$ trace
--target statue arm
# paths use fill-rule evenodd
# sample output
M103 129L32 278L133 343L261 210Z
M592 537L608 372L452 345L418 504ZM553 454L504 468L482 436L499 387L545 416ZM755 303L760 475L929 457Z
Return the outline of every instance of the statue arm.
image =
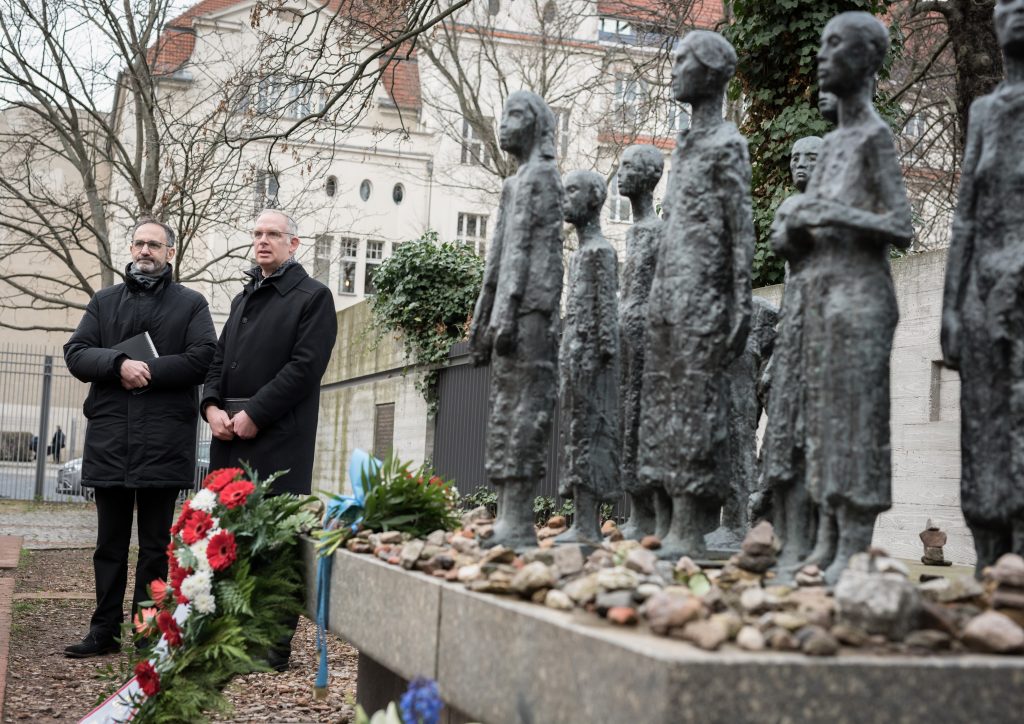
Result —
M507 179L503 186L496 219L486 260L483 280L480 293L475 304L469 336L470 347L475 363L479 365L488 363L492 342L490 330L491 314L498 282L504 237L504 231L507 198L509 194L509 183Z
M597 326L596 330L601 359L607 361L613 358L619 343L618 338L617 262L614 250L608 249L603 255L595 260L596 283L595 318Z
M719 164L720 187L724 205L724 219L730 245L732 288L732 315L728 345L735 355L742 353L749 330L752 306L751 293L751 274L756 238L752 214L751 187L751 167L745 143L735 143L728 146L728 152Z
M944 362L949 369L958 369L960 361L960 343L962 291L974 244L974 220L976 200L975 173L982 146L982 134L978 119L984 111L978 107L984 100L979 100L972 104L969 115L965 153L961 170L959 194L952 225L952 234L947 259L940 338Z

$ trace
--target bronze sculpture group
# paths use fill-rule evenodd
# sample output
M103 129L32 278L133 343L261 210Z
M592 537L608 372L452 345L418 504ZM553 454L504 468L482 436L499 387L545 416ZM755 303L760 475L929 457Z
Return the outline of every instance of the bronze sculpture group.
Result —
M632 512L622 532L631 538L657 534L664 558L703 557L710 548L735 546L754 517L771 515L783 544L776 575L786 581L811 562L834 584L852 555L869 547L877 515L891 507L889 361L898 312L889 265L889 248L906 248L912 240L911 214L892 133L872 105L875 80L890 46L887 29L871 14L849 11L826 25L818 58L821 112L838 127L826 136L801 139L793 146L791 168L796 192L778 208L770 242L788 266L782 311L752 300L750 277L755 238L751 206L751 170L746 141L722 115L724 92L738 62L732 46L716 32L690 31L674 51L671 88L675 100L692 106L691 126L678 135L659 219L651 198L665 161L652 145L627 148L618 168L620 192L631 200L636 223L628 230L620 294L614 253L599 229L605 180L591 172L573 172L559 180L554 164L553 116L541 97L522 91L508 98L501 124L501 146L520 160L519 172L506 182L470 341L477 357L493 366L486 470L499 492L499 516L491 544L534 545L531 498L534 482L543 475L557 386L560 391L563 462L561 492L577 502L574 525L561 540L599 542L598 505L627 494ZM1005 199L1023 181L1024 95L1024 29L1000 3L994 15L1010 81L973 105L949 262L942 325L942 353L963 379L963 511L976 540L979 570L1005 552L1024 549L1024 372L1024 290L1023 207ZM559 349L562 219L575 226L580 244L571 261ZM758 462L755 434L763 408L768 420Z

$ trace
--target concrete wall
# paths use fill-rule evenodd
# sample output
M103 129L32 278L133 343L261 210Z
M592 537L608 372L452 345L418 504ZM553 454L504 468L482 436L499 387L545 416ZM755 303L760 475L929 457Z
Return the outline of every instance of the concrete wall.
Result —
M959 377L940 365L939 330L946 259L946 250L939 250L905 257L892 262L892 268L901 318L895 334L891 364L891 416L893 479L893 508L878 518L874 543L899 557L919 558L923 552L918 536L930 518L949 534L945 558L960 564L973 564L975 560L972 539L960 512L959 495L960 450L959 445ZM779 304L782 292L782 285L756 290L756 294Z
M366 301L338 312L338 341L322 383L317 447L313 475L313 491L337 492L350 489L347 477L347 462L353 449L373 450L374 416L377 405L395 403L394 448L400 460L421 464L429 453L430 439L426 402L414 386L415 372L403 376L404 358L400 343L390 339L375 340L367 331L371 315Z

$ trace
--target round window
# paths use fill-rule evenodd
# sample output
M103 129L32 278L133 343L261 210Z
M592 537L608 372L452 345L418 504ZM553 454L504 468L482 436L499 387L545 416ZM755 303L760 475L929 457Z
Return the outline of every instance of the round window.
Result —
M392 196L395 204L401 204L404 199L405 190L403 185L400 183L394 185Z
M368 200L371 194L372 190L372 183L368 179L364 179L360 184L359 193L361 198L364 202Z
M332 175L327 177L325 184L325 192L328 197L335 197L337 190L337 181L336 177Z
M500 10L501 6L500 0L489 0L488 6L488 10L490 15L497 15Z

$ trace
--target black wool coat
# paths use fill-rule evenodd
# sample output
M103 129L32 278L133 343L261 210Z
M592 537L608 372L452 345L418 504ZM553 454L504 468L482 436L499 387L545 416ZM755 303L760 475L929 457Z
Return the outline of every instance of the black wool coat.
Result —
M252 279L232 301L230 315L221 334L206 380L201 405L204 417L210 403L222 408L227 398L248 398L242 407L260 431L253 439L212 440L210 469L239 466L246 461L262 479L278 471L289 471L273 483L274 492L310 494L319 409L320 383L331 356L337 334L337 320L333 296L327 287L310 277L299 263L287 265L280 275L267 278L257 289Z
M171 270L168 265L159 285L147 291L129 276L125 282L101 290L93 296L77 328L63 348L68 370L79 380L92 383L83 407L87 422L81 483L86 487L191 488L195 472L198 385L202 383L215 350L216 336L207 301L201 294L171 281ZM120 379L120 362L128 356L112 346L148 330L160 357L147 362L152 377L149 385L140 392L123 389Z

